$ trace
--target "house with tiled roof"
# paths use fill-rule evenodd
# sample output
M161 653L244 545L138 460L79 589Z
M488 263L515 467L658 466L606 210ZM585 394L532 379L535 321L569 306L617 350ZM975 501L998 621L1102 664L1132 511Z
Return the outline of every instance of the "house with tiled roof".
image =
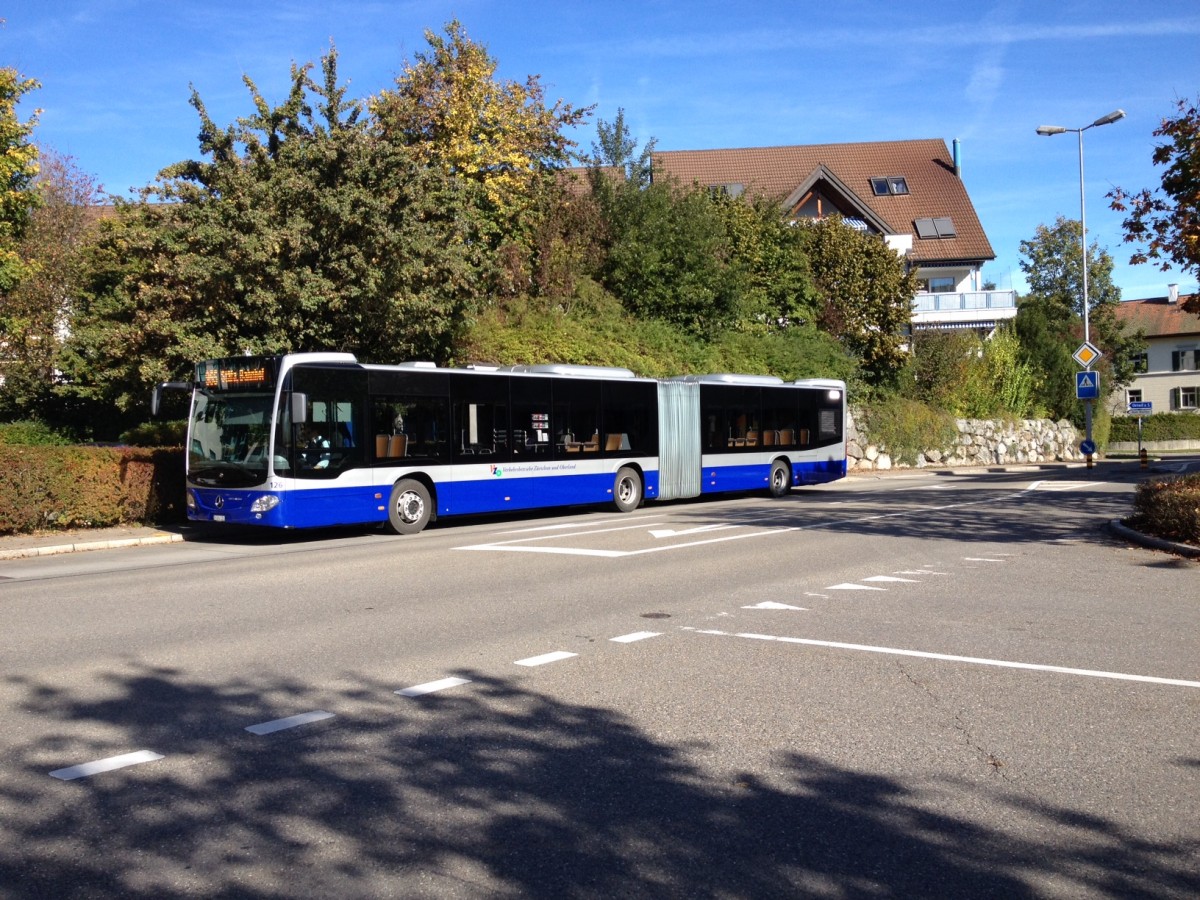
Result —
M852 226L878 235L915 269L921 289L914 303L913 329L970 328L987 335L1002 321L1016 316L1016 292L982 290L981 267L996 257L961 178L957 140L952 155L943 139L918 140L683 151L659 151L653 154L653 176L673 178L685 185L695 184L737 196L765 196L776 200L796 219L840 215Z
M1178 295L1177 285L1170 285L1166 297L1121 302L1116 309L1118 320L1126 332L1135 333L1140 329L1146 336L1147 348L1134 381L1122 392L1115 392L1110 401L1110 410L1115 414L1125 414L1131 402L1151 402L1153 412L1187 412L1200 415L1200 315L1188 311L1185 307L1200 308L1200 298Z

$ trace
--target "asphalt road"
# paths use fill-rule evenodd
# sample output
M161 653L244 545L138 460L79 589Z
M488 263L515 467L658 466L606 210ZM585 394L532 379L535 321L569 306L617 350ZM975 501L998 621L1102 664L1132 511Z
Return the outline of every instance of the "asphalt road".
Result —
M1128 513L1136 466L975 476L913 475L799 490L780 502L757 497L643 507L631 516L599 511L442 524L412 538L358 532L212 537L176 544L0 562L0 897L1194 897L1200 894L1200 565L1122 543L1102 526Z

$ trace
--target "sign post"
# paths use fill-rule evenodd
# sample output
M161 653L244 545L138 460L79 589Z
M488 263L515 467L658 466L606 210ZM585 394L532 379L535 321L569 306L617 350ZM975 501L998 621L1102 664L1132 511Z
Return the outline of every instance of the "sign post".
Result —
M1143 425L1144 417L1152 414L1153 406L1151 401L1133 401L1128 403L1128 413L1137 418L1138 445L1138 454L1142 469L1147 467L1146 453L1143 447Z
M1086 456L1086 468L1092 469L1095 445L1092 439L1092 401L1100 398L1099 387L1099 374L1091 371L1091 366L1101 358L1102 354L1088 339L1087 330L1086 247L1085 242L1084 264L1085 270L1084 293L1084 311L1085 339L1072 355L1084 371L1076 374L1076 398L1083 400L1085 405L1085 439L1080 445L1081 452Z

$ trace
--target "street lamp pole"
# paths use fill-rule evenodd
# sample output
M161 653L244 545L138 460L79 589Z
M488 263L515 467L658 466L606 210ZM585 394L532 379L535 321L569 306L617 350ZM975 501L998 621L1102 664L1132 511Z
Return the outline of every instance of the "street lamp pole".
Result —
M1083 133L1090 128L1111 124L1125 117L1126 113L1120 108L1080 128L1069 128L1052 125L1041 125L1036 130L1037 135L1048 136L1065 133L1077 133L1078 139L1080 204L1081 212L1082 306L1083 331L1085 344L1090 342L1088 276L1088 263L1085 190ZM1085 400L1085 436L1088 444L1092 444L1092 400ZM1087 456L1088 467L1091 467L1092 457L1090 452ZM1084 368L1090 369L1090 364Z

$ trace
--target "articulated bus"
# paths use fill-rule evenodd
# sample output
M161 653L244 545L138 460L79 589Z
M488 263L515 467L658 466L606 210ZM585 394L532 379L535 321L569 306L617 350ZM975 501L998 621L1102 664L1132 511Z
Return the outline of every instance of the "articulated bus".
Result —
M194 382L158 385L152 409L158 411L163 389L192 391L187 443L187 507L189 520L295 528L379 523L399 533L417 533L436 517L605 503L627 512L647 501L762 489L778 498L797 485L825 483L846 475L844 382L815 378L787 384L777 377L722 374L658 379L638 377L626 369L568 365L444 368L428 363L362 364L351 354L330 352L207 360L196 365Z

